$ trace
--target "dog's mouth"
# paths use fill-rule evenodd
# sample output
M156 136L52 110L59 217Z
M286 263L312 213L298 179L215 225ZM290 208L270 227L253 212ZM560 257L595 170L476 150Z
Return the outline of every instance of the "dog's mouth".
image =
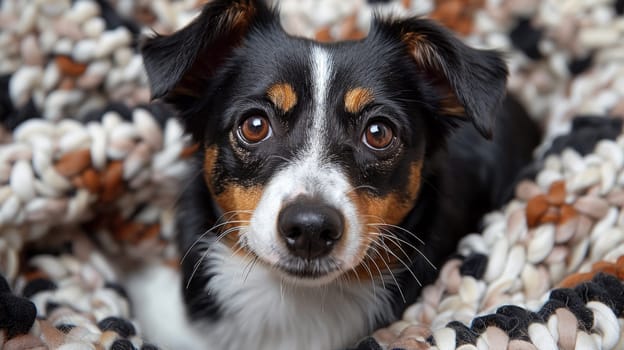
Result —
M296 279L307 280L323 279L337 274L341 273L340 264L331 258L309 260L294 258L287 258L279 261L274 267L288 276Z
M280 252L273 250L271 254L262 254L249 245L247 237L243 236L239 242L240 246L239 250L244 251L247 258L253 260L252 264L259 263L276 272L295 283L300 282L306 284L323 284L333 280L342 274L344 270L342 261L331 255L312 259L307 259L295 256L284 252Z

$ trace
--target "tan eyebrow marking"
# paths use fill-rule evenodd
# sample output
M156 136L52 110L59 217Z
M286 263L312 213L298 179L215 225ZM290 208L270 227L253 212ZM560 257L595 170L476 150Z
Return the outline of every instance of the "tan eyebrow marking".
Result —
M278 108L284 112L288 112L296 105L297 101L297 96L292 86L288 83L276 83L270 87L267 91L267 96L274 105Z
M345 109L347 112L355 114L361 112L366 105L374 100L373 92L369 88L357 87L346 92L344 99Z

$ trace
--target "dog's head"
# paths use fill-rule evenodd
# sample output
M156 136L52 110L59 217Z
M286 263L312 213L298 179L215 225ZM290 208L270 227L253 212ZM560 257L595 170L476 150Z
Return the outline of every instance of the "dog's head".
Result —
M401 265L419 244L415 236L403 233L400 224L416 204L422 183L422 172L428 157L442 144L446 133L464 122L471 122L484 137L491 137L494 113L505 92L506 68L497 53L469 48L440 26L425 19L375 20L368 37L357 41L323 44L285 34L276 13L258 0L214 1L209 3L192 23L176 33L147 40L141 47L154 98L162 98L176 107L186 128L202 146L205 181L226 221L215 234L234 251L252 255L300 283L323 284L343 274L357 274L358 278L372 275L371 270ZM380 250L389 248L392 254Z

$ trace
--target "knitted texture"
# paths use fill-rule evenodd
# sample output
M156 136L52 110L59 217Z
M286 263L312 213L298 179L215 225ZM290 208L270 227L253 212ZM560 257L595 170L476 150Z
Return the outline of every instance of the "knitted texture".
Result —
M624 339L620 338L624 292L621 280L624 275L624 232L621 227L624 192L621 188L622 170L624 158L624 135L616 141L602 140L593 152L583 157L569 149L558 155L551 155L546 159L544 169L537 175L537 182L523 181L516 187L516 198L502 210L488 215L483 233L466 236L458 246L459 257L452 259L442 268L437 282L424 288L421 301L409 307L405 312L402 320L374 334L381 344L390 348L417 349L429 344L439 349L466 348L481 348L488 345L492 348L545 349L614 349L624 347Z
M0 348L21 349L45 345L67 349L155 349L141 338L141 326L132 321L131 303L121 284L120 271L138 262L178 265L173 224L175 202L185 177L194 147L165 106L149 103L149 89L136 43L140 36L152 30L167 34L191 21L201 4L195 0L127 0L33 1L3 0L0 7L0 276ZM423 289L421 299L406 310L401 320L363 340L357 349L624 349L622 333L624 300L624 230L624 135L614 141L602 140L584 155L568 149L545 157L534 180L526 180L517 185L515 198L498 211L485 216L483 233L469 235L459 244L456 255L440 269L439 280ZM622 1L494 0L378 1L377 12L432 16L461 34L469 44L503 50L510 65L510 88L542 124L548 136L539 158L547 147L560 145L553 137L566 132L577 115L624 116L624 45L621 41L624 6ZM324 41L363 37L373 14L373 6L362 0L281 0L282 20L287 30Z

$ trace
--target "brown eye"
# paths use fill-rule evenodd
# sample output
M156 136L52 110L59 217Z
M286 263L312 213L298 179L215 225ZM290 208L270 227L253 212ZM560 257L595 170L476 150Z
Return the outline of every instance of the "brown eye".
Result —
M271 128L268 119L263 116L255 115L249 117L243 121L239 128L239 135L245 142L250 143L257 143L266 139L271 135Z
M394 139L393 131L391 127L385 123L380 121L373 121L367 125L366 129L362 137L362 141L370 148L376 150L382 150L390 146Z

